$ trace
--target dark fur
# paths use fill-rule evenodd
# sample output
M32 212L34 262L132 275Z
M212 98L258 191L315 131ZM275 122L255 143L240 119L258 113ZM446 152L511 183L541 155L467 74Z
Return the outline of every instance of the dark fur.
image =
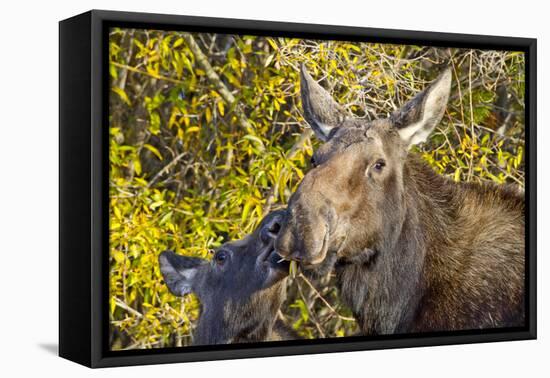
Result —
M327 261L334 261L341 297L351 308L365 335L392 333L508 327L524 325L524 260L525 256L524 197L518 189L505 185L456 183L437 174L415 154L407 152L409 145L422 140L442 118L450 89L450 74L448 70L431 86L387 119L368 122L356 119L348 119L332 128L326 126L332 119L325 119L312 108L305 111L308 121L323 125L329 133L320 137L327 142L315 152L314 159L317 167L308 172L289 203L288 216L276 241L276 248L280 254L299 261L305 270L327 269ZM308 83L303 88L302 97L309 97L306 106L317 101L315 97L329 96L304 72L301 78ZM385 163L381 169L377 169L379 160ZM324 97L325 113L328 100Z
M197 327L194 332L193 345L239 343L296 338L292 332L277 316L280 307L285 298L285 284L289 266L288 262L280 262L281 257L275 253L273 246L274 237L279 228L279 221L283 212L277 211L266 216L256 231L241 241L226 243L216 253L224 252L226 258L223 263L217 262L215 257L210 261L203 259L178 255L170 251L163 252L159 258L160 268L167 286L173 294L180 296L193 292L197 295L201 303L201 311Z

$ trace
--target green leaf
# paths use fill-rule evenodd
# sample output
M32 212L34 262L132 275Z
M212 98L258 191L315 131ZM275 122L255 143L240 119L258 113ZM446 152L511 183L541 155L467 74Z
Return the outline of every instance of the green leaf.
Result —
M297 299L290 307L297 308L300 310L301 317L305 323L306 322L307 322L309 318L309 312L307 306L302 299Z
M173 211L170 211L164 215L159 222L160 227L161 226L170 221L172 217L173 213Z

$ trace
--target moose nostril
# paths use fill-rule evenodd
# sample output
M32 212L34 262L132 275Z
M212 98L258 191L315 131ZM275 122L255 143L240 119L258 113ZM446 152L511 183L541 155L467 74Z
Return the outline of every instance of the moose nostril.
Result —
M269 233L273 235L274 236L276 236L279 232L281 228L281 226L280 222L276 221L270 225L268 229Z
M282 217L277 215L278 216L274 216L265 223L260 232L260 236L263 243L268 243L276 239L281 229L282 225Z

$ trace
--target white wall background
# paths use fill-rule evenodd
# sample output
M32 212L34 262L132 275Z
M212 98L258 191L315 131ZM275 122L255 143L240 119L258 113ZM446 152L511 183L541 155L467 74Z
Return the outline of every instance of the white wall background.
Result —
M192 377L213 376L268 377L275 376L342 377L359 375L368 377L406 375L432 377L492 376L497 377L541 376L549 373L550 330L546 321L549 313L548 291L550 268L546 253L550 244L547 236L549 222L544 219L550 205L544 195L550 188L548 167L550 160L545 144L550 141L546 108L550 86L549 75L542 70L549 65L550 35L549 12L544 1L499 1L491 2L464 0L451 2L414 0L372 1L312 1L284 0L248 2L239 0L118 1L114 0L78 1L56 4L51 1L6 0L1 3L0 42L0 281L0 375L5 377L24 376L118 376L122 374L137 377L167 376ZM538 291L539 341L532 341L347 353L110 369L93 371L56 357L57 331L58 199L58 21L93 8L103 9L316 23L434 31L536 37L538 41L538 125L539 145L538 164L539 222L539 270Z

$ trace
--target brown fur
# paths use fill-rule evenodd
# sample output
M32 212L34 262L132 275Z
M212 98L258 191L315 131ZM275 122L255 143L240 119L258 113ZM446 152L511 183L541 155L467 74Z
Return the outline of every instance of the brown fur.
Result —
M520 326L524 325L524 283L525 235L523 194L511 186L488 184L456 183L437 174L415 154L407 152L410 145L424 140L442 118L451 86L450 70L446 70L433 84L388 118L370 122L349 118L331 126L334 117L326 117L332 110L338 115L342 110L306 72L302 71L302 95L306 120L325 143L314 153L315 168L308 172L290 200L286 219L276 241L276 249L282 255L300 262L305 270L326 269L327 261L335 267L342 299L349 305L365 334L475 329ZM322 104L323 112L317 111L316 103Z
M393 258L385 259L379 255L379 264L358 265L341 262L336 269L342 297L352 308L364 332L369 334L405 331L429 331L522 326L524 322L524 199L519 192L507 186L467 184L457 184L436 174L416 157L411 156L406 164L407 184L407 207L411 209L405 222L400 244L408 246L406 239L414 238L415 250L392 250Z

